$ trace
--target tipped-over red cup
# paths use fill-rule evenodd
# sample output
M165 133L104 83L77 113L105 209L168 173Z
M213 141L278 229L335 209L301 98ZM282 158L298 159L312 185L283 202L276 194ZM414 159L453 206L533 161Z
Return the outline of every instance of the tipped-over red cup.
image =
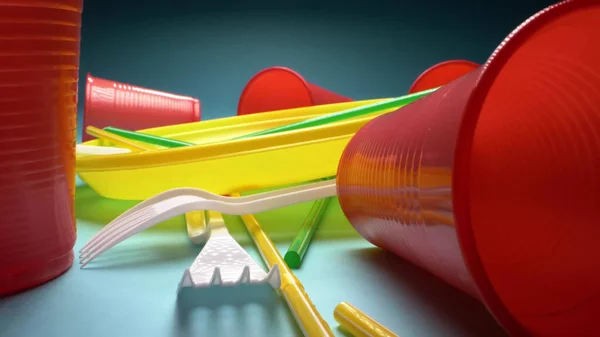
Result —
M596 0L571 0L552 6L536 14L509 35L482 66L419 100L394 112L377 117L361 128L351 140L342 155L337 176L339 200L345 215L360 234L369 241L418 265L483 302L511 336L600 336L600 244L600 44L592 42L600 40L600 3Z
M282 67L272 67L263 70L254 75L243 90L239 101L237 115L243 115L271 111L345 102L353 101L352 99L338 94L320 87L307 81L298 73L288 68Z
M86 85L84 115L84 131L87 126L102 128L111 126L129 130L137 130L163 126L181 124L199 121L201 117L201 108L200 101L196 98L169 93L117 82L92 76L88 73ZM86 141L94 138L83 131L83 140Z
M437 64L424 71L413 83L408 93L414 93L439 87L448 83L474 70L480 66L478 64L470 61L462 60L449 60Z

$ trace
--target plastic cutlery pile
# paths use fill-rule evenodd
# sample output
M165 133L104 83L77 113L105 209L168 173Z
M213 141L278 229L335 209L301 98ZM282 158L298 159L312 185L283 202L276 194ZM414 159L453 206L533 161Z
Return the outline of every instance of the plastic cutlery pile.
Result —
M330 197L337 194L335 179L236 198L217 195L200 189L186 188L173 189L159 194L140 203L119 216L92 237L81 249L79 259L82 268L109 249L130 237L144 230L175 216L194 211L215 211L226 214L237 215L252 214L308 201ZM187 269L179 287L198 287L216 285L235 285L243 282L261 284L266 282L277 288L280 282L279 270L276 265L266 274L229 234L224 224L220 224L214 228L207 228L211 233L208 242L191 267Z

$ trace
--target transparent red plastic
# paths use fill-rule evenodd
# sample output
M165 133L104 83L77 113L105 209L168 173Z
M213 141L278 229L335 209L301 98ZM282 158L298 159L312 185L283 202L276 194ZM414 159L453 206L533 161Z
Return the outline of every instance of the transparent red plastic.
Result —
M432 94L394 112L378 117L361 128L349 143L342 156L337 177L339 198L344 213L359 233L369 241L414 263L483 302L501 325L513 336L600 336L600 267L600 244L600 106L600 44L594 42L600 39L600 2L592 0L573 0L560 3L537 13L509 35L482 66L444 86Z
M84 117L84 131L87 126L93 126L99 128L111 126L132 131L143 129L194 122L201 120L201 102L196 98L169 93L95 77L88 74L86 82ZM86 141L95 138L84 132L82 140Z
M253 76L244 89L239 100L237 114L241 115L295 108L352 101L352 99L338 94L322 88L307 81L298 73L288 68L282 67L272 67L263 70Z
M71 266L76 233L74 213L76 124L81 18L83 0L26 0L12 1L0 0L0 127L0 241L0 296L5 296L40 285L59 276Z

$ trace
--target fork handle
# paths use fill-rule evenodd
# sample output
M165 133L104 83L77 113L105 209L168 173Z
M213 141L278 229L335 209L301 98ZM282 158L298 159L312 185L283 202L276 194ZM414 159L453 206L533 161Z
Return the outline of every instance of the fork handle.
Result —
M304 202L327 198L337 195L336 184L328 184L303 190L298 190L286 191L278 195L268 195L262 198L258 198L247 202L240 202L234 207L238 210L235 215L253 214L297 204ZM219 204L222 202L216 201L215 204Z

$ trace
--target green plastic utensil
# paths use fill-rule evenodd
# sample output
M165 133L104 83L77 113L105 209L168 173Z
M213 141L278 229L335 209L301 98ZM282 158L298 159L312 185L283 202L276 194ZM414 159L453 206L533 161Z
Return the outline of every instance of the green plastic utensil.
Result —
M315 201L304 222L300 231L290 246L284 257L285 262L290 268L294 269L298 268L301 264L318 226L322 216L331 198L320 199ZM144 134L132 131L107 126L104 130L129 139L170 148L190 146L195 144L152 135ZM335 176L322 179L317 180L323 180L335 177Z
M427 90L367 105L349 109L334 113L309 119L299 122L256 132L229 139L232 140L242 139L282 132L296 130L323 125L377 112L384 110L403 106L413 102L437 90L437 88ZM105 131L130 139L167 148L175 148L196 145L192 143L131 131L109 126L104 128Z
M190 146L196 145L192 143L165 138L153 135L145 134L140 133L108 126L102 130L130 139L150 144L171 148Z
M387 100L367 105L353 108L330 114L309 119L303 121L282 126L256 132L233 138L231 140L241 139L289 131L318 126L339 121L369 114L392 108L400 107L413 102L437 90L439 88L435 88Z
M285 262L290 268L295 269L299 268L317 229L326 208L331 198L327 198L321 199L315 201L306 218L299 232L290 246L284 257Z

